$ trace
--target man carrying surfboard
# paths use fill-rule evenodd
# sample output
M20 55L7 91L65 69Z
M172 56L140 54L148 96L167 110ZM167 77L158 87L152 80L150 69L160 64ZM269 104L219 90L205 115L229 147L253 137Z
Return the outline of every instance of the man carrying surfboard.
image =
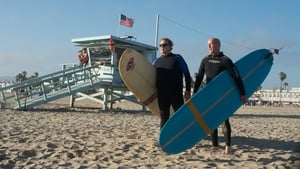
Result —
M188 67L186 63L181 55L172 53L173 42L168 38L162 38L159 45L159 49L161 56L154 61L153 64L156 69L156 83L158 103L160 111L160 117L161 119L160 128L162 128L169 118L170 114L170 109L171 105L175 112L179 108L184 104L184 99L187 100L191 97L191 78L190 73ZM183 98L183 76L184 74L186 88L185 91Z
M201 62L200 65L199 70L196 76L196 79L193 92L195 94L198 90L201 84L205 74L206 78L206 83L208 83L215 77L224 70L228 70L228 71L234 79L238 88L240 92L242 102L245 103L247 102L247 99L244 86L239 73L235 66L230 58L226 56L220 51L221 43L219 39L215 38L210 38L208 41L208 49L210 54L209 55L204 57ZM229 154L230 152L231 138L231 128L230 124L229 119L226 119L224 123L225 125L224 136L226 145L224 154ZM218 148L218 129L215 129L211 135L212 141L212 146L211 150L215 152Z

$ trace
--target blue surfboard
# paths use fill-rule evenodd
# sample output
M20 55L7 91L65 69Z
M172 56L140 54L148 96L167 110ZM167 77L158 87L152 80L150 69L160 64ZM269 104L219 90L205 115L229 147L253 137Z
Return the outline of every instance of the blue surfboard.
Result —
M208 135L236 111L242 104L239 91L233 79L228 71L223 71L208 84L191 97L183 106L174 113L166 123L160 132L159 141L160 146L166 153L173 154L179 153L190 148ZM254 51L243 57L235 63L235 65L241 75L245 88L247 97L250 97L258 88L266 78L273 64L273 54L270 50L264 49L260 49L255 51Z

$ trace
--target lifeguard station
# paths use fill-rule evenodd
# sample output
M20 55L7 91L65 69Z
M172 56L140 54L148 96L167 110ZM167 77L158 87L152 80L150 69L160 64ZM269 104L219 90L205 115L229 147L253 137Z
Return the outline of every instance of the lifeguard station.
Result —
M1 107L16 109L26 109L58 99L66 96L70 96L70 106L73 106L75 101L79 101L83 99L89 99L97 102L103 105L101 109L106 110L113 107L113 103L124 100L128 100L135 103L139 103L123 83L118 70L118 62L123 52L127 48L131 48L136 50L139 52L151 62L156 58L156 47L135 41L133 37L129 36L123 37L108 35L103 36L85 37L72 39L72 43L81 49L86 47L89 57L89 61L87 65L71 64L62 64L62 70L43 76L31 79L2 88L0 88L1 100Z

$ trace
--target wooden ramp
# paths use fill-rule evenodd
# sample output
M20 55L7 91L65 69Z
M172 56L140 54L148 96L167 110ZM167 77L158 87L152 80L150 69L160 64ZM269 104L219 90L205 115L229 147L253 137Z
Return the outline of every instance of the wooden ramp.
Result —
M73 67L43 76L28 80L2 88L0 88L0 98L1 108L18 109L29 109L39 105L47 103L54 100L68 96L71 96L70 103L72 107L76 95L81 99L91 99L103 104L103 109L105 110L109 108L108 104L111 104L117 101L124 99L131 101L135 103L140 103L131 95L125 95L121 94L115 91L125 91L128 89L123 85L117 86L112 85L111 80L104 77L92 70L97 66L75 66Z

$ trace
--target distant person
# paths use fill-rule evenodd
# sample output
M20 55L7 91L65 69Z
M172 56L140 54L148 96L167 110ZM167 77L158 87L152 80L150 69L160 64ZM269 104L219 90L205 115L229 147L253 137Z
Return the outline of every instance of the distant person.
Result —
M169 118L170 114L170 107L172 106L173 110L175 111L179 108L184 104L184 99L186 100L191 97L191 78L189 70L187 65L185 61L181 55L172 53L173 43L168 37L160 39L159 49L161 56L154 61L153 64L156 69L156 83L158 103L160 114L161 121L160 124L160 128L162 128ZM184 95L183 93L183 75L185 78L185 83L186 87Z
M206 84L208 83L220 73L225 70L227 70L234 79L239 90L241 97L241 101L246 104L247 100L245 90L242 80L238 71L230 58L226 56L221 52L220 51L221 43L219 39L215 38L210 38L208 41L208 45L209 55L205 56L201 61L199 70L196 76L196 79L193 92L195 94L198 90L201 84L205 74L206 78ZM224 154L229 154L230 152L231 140L231 128L230 124L229 119L226 119L224 125L225 125L224 134L225 141L226 145ZM216 151L218 148L218 129L215 129L211 135L212 141L212 146L211 151ZM221 86L223 84L220 84L220 88Z
M87 50L87 48L83 48L83 49L78 52L80 52L78 56L79 61L80 65L87 65L89 62L89 58Z

